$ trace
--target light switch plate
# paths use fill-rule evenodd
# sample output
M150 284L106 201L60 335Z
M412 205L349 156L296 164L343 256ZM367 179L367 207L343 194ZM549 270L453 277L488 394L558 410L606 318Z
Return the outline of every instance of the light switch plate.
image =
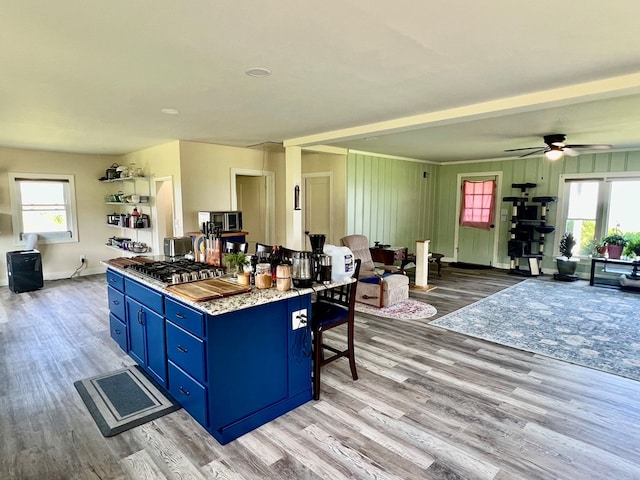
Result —
M292 313L292 329L294 330L305 327L307 324L307 309L302 309Z

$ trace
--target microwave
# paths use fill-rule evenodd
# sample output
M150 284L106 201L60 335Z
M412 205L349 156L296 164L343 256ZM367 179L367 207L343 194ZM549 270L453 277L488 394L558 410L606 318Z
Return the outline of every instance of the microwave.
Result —
M200 211L198 214L198 222L202 229L203 233L207 234L212 233L216 230L220 230L224 232L237 232L242 231L242 211L236 211L219 212L209 211Z

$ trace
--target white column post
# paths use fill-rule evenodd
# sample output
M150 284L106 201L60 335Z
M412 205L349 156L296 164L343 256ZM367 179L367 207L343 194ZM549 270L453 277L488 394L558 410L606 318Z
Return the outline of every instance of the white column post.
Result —
M295 250L303 250L304 240L302 225L302 210L295 210L294 205L295 187L299 186L301 198L304 194L301 182L301 156L302 148L295 146L285 147L285 190L286 212L285 226L286 228L286 247Z
M416 267L415 286L418 288L426 288L428 283L429 261L429 240L418 240L416 243Z

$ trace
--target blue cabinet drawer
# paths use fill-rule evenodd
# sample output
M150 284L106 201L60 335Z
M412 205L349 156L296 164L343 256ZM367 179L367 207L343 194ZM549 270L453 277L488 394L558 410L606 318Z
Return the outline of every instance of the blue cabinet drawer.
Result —
M204 337L204 314L168 297L165 297L165 318L169 320L175 324L180 326L186 330L200 337Z
M125 293L129 296L136 299L139 302L150 309L161 315L164 315L164 308L163 295L156 291L128 278L125 278Z
M115 287L110 286L108 288L108 295L109 309L111 313L117 316L119 320L125 321L125 305L124 294L114 288Z
M107 269L106 274L107 284L120 291L124 293L124 277L110 269Z
M200 339L176 326L169 321L166 321L166 330L167 352L168 358L194 378L202 383L206 382L205 353L205 349L204 342Z
M121 321L112 313L110 315L110 334L114 341L115 340L123 351L127 352L127 328L125 324Z
M169 391L173 398L199 423L207 429L207 392L206 388L193 379L170 360L168 361L169 382Z

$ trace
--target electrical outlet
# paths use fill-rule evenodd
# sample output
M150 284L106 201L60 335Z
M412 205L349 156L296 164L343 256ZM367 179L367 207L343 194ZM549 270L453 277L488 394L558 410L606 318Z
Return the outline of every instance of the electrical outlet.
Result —
M86 256L84 255L80 255L80 262L84 264L85 262L86 264Z
M292 313L292 329L294 330L305 327L307 324L307 309L302 309Z

